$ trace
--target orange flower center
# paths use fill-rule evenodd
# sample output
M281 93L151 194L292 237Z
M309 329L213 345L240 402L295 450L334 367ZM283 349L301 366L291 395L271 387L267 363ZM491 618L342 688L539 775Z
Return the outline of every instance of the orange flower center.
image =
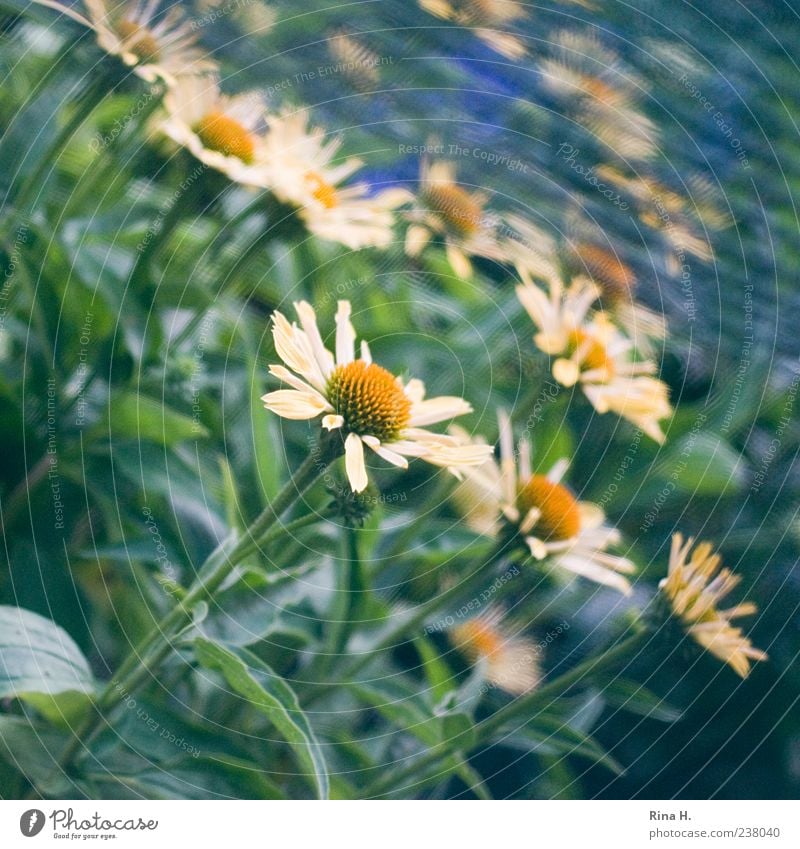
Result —
M482 207L473 197L470 193L458 185L450 183L441 183L432 185L426 188L424 199L432 211L442 219L446 226L460 234L466 236L473 234L480 229L482 217Z
M362 360L356 360L348 364L338 366L329 378L327 396L336 413L344 418L346 429L358 435L373 435L382 442L390 442L397 439L410 420L411 402L393 375L385 369L372 363L368 364Z
M148 29L132 21L122 20L116 26L117 35L123 40L125 49L133 53L141 62L151 62L156 60L160 51L159 41L152 35Z
M587 76L583 79L582 86L587 95L605 105L613 105L621 100L622 95L618 90L608 83L595 77Z
M492 656L502 648L503 640L496 628L489 622L478 619L473 619L452 628L453 642L472 660L482 657Z
M252 164L255 157L255 142L253 136L241 123L221 112L215 111L208 114L198 123L194 129L201 142L207 149L221 153L227 156L236 157L246 164Z
M580 349L582 353L580 363L582 370L588 371L597 370L605 370L608 376L614 373L614 361L608 354L606 347L595 337L583 330L577 329L570 333L568 352L570 356Z
M587 271L589 275L601 288L604 296L612 303L630 300L631 294L636 285L636 278L631 268L624 263L613 253L595 245L582 244L575 247L575 251L577 255L579 268Z
M338 199L335 187L323 179L323 177L315 172L310 172L305 176L306 183L314 198L322 204L327 209L334 209L338 204Z
M580 509L577 501L567 488L560 484L551 481L543 475L533 475L519 490L517 498L517 507L523 519L531 509L535 508L541 513L534 528L535 535L545 541L561 541L574 538L579 534L581 527Z

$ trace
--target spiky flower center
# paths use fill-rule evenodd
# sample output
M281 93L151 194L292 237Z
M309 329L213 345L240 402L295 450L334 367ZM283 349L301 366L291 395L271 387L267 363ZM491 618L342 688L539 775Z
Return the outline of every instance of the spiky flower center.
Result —
M609 356L606 346L594 336L581 329L576 329L569 335L568 354L571 356L580 350L580 363L582 370L587 371L601 370L605 371L607 376L612 376L614 369L614 363L613 358Z
M439 217L448 228L463 236L470 236L479 230L482 218L482 207L468 191L453 183L435 183L425 189L424 199L429 208Z
M482 657L488 657L499 651L503 644L503 639L497 628L492 623L478 619L473 619L455 626L452 630L453 641L463 653L472 660Z
M255 157L255 142L253 136L241 123L220 111L212 111L202 118L194 128L196 134L205 148L229 156L236 157L246 164L252 164Z
M578 502L565 486L551 481L543 475L533 475L519 490L517 498L517 507L523 520L534 507L540 514L533 530L534 535L544 541L556 542L574 538L579 534L581 527L581 518Z
M142 62L151 62L157 60L160 50L159 42L153 34L146 28L132 21L122 20L116 26L117 34L124 43L124 48L132 53Z
M355 434L376 436L381 442L390 442L397 439L410 420L411 402L393 375L385 369L373 363L367 363L362 360L356 360L348 364L338 366L329 378L327 396L336 413L342 416L347 429Z
M636 278L631 268L624 263L613 253L598 246L586 244L579 244L575 249L579 266L601 287L603 296L612 305L629 301L636 284Z
M307 186L313 197L327 209L333 209L339 204L336 188L325 180L322 176L315 172L309 172L305 178Z

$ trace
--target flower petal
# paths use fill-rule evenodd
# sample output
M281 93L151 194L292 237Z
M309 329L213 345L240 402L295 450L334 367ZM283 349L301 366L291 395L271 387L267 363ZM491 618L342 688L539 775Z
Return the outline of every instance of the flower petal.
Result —
M262 396L266 408L284 418L299 420L311 419L331 409L330 405L320 394L312 391L303 392L296 390L279 390Z
M336 316L336 359L337 365L345 365L355 360L355 331L350 320L351 306L349 301L341 300L338 304L338 308Z
M368 486L368 480L364 457L364 449L362 439L357 435L352 433L347 436L345 443L345 458L346 472L353 492L357 493L363 491Z
M442 396L418 402L413 405L408 423L410 427L418 427L433 424L472 412L472 406L460 397L454 396Z

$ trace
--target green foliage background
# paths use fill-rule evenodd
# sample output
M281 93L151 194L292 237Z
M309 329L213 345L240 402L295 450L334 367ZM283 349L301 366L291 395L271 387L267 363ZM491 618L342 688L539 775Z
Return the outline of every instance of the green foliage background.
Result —
M420 157L400 151L435 140L521 162L522 171L457 154L462 182L488 191L497 210L524 214L552 233L570 237L577 209L637 272L640 299L668 316L670 332L661 364L676 411L663 449L637 437L629 424L593 414L579 393L560 391L533 428L536 462L571 456L570 484L582 498L602 503L640 569L632 601L584 584L553 586L524 571L507 603L535 638L570 623L544 655L545 672L564 671L617 633L664 573L672 530L714 540L760 610L751 637L771 655L744 683L709 657L677 652L636 657L615 678L584 687L429 781L408 779L390 791L397 796L794 798L800 789L797 467L797 190L798 14L788 3L757 2L709 9L653 2L541 5L520 25L530 56L515 64L470 34L431 17L411 2L281 3L274 27L260 35L233 13L202 29L203 42L222 65L225 89L267 88L272 106L308 104L321 124L365 160L371 184L416 184ZM145 127L147 86L110 69L89 34L43 9L3 1L0 23L3 308L0 338L0 492L3 536L0 603L42 615L68 633L87 692L107 677L172 604L229 527L245 528L305 457L312 428L267 415L260 402L274 357L267 321L272 310L307 298L328 327L340 296L353 301L355 327L387 368L425 379L430 394L462 394L476 409L466 426L496 439L495 407L527 404L547 377L506 271L482 262L474 280L457 279L437 249L412 262L401 250L351 252L314 239L254 197L207 173L170 204L195 163L159 148ZM369 649L386 618L431 596L485 550L448 504L446 475L417 463L405 474L377 467L381 497L365 528L355 535L326 520L265 551L211 602L199 645L186 638L148 687L94 740L81 777L59 775L51 765L87 700L79 694L0 701L0 797L14 799L29 791L57 797L260 798L314 795L329 779L333 796L355 797L395 761L406 767L429 746L467 728L472 718L447 706L452 690L470 680L464 660L438 635L418 638L376 658L363 685L329 691L341 668L342 571L357 561L363 582L351 651ZM690 296L670 269L665 235L605 200L556 151L569 143L588 168L613 160L613 154L543 84L536 67L562 30L595 33L645 85L639 105L658 127L658 154L647 167L664 184L689 197L692 224L704 231L702 175L730 226L707 229L714 260L691 259ZM378 80L318 69L331 65L330 39L344 28L381 59ZM131 272L149 231L161 246L144 274ZM19 193L43 163L42 189L31 215ZM318 486L305 505L323 511L331 498ZM481 716L508 698L493 690L477 710ZM85 115L95 85L108 88L99 109ZM0 621L0 642L16 634L14 618ZM74 127L56 159L53 142L64 127ZM63 641L37 619L44 644ZM308 571L282 580L281 570L305 565Z

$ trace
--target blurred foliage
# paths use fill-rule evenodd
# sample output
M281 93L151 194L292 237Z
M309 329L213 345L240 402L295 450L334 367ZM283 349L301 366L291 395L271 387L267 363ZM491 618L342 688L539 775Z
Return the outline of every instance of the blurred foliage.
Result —
M792 6L762 1L712 11L646 1L536 6L516 27L529 55L509 61L468 30L432 17L410 1L339 6L307 0L300 9L282 0L271 4L277 23L260 33L255 1L201 29L229 92L266 88L271 107L308 104L318 122L365 162L370 185L418 185L421 145L443 144L466 186L480 187L500 215L523 214L564 245L610 246L638 280L637 296L670 322L660 364L676 410L664 448L639 439L627 423L594 414L577 392L560 391L533 430L536 461L572 457L569 483L581 497L602 504L641 570L632 601L591 585L536 583L530 569L503 601L534 638L542 639L564 620L571 626L544 654L545 673L560 672L608 640L664 574L672 530L714 540L760 610L752 638L771 655L744 683L705 655L637 658L618 676L562 698L514 733L448 764L447 776L407 781L397 796L795 798L800 790L798 635L798 345L792 317L798 313L797 122L800 109L794 53L800 22ZM36 615L43 654L57 644L66 655L41 662L49 671L74 661L95 681L105 680L171 605L230 527L246 527L304 458L312 428L266 415L260 402L273 358L269 314L305 297L328 324L340 297L352 300L356 326L387 368L425 378L430 394L461 394L476 410L466 425L495 440L497 405L517 410L522 423L541 383L530 330L506 270L483 260L474 279L458 279L437 249L410 260L401 247L354 252L311 238L261 200L208 172L174 204L173 193L195 166L152 142L144 114L128 121L148 86L132 77L110 78L91 36L45 9L3 0L0 35L2 195L0 322L0 492L3 532L0 602ZM230 580L147 688L91 745L97 768L76 779L51 771L75 715L88 709L85 696L30 682L32 697L0 701L0 794L10 799L28 791L65 797L270 798L313 795L328 783L332 797L354 797L394 761L404 766L439 740L468 733L473 722L509 698L496 690L462 708L477 675L438 633L376 656L366 684L328 691L343 645L362 652L377 640L382 621L447 585L486 544L463 527L449 501L447 475L416 463L403 474L379 466L377 506L349 549L339 518L328 518L267 549ZM652 124L652 152L621 154L619 131L608 139L577 97L565 98L549 85L542 63L563 61L573 36L613 53L616 78L628 81L636 113ZM363 567L353 637L342 637L341 576L356 559ZM621 203L611 203L574 166L617 175ZM676 263L675 228L686 228L702 245ZM672 230L653 208L652 196L688 199L672 209ZM38 175L44 182L31 215L19 191ZM326 514L331 496L318 486L303 506ZM336 69L349 55L378 57L370 68ZM141 244L155 231L159 248L140 272ZM636 194L634 176L659 185L646 201ZM56 159L52 147L64 128L72 129Z

